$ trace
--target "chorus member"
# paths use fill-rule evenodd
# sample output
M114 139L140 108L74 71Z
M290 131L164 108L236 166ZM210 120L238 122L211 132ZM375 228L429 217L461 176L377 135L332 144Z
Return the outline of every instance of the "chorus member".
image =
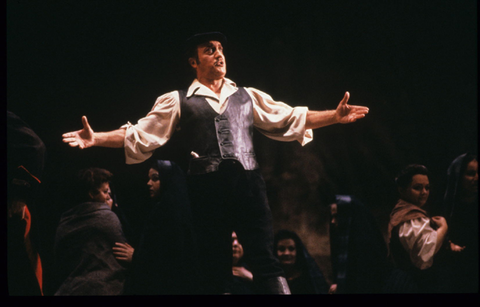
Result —
M400 198L390 214L390 221L388 227L390 254L397 269L388 291L395 292L424 293L436 292L441 288L438 283L442 282L436 276L434 268L435 257L443 245L448 229L445 218L440 216L432 217L423 209L429 199L430 189L429 173L426 166L416 164L406 166L395 179Z
M126 293L130 295L168 295L199 294L200 286L198 276L198 249L194 231L189 200L184 172L173 162L166 160L154 160L148 172L147 186L153 205L144 220L144 224L138 244L134 249L129 245L118 242L113 250L118 259L131 262L127 283Z
M445 216L449 224L448 243L452 252L450 257L451 261L449 268L450 273L448 277L452 279L452 291L456 293L475 293L479 291L478 278L479 269L478 264L478 252L479 248L478 243L478 209L479 205L478 198L478 159L476 154L469 153L465 153L454 159L448 169L448 174L447 187L444 198Z
M79 171L77 181L72 185L75 190L72 194L73 206L63 213L56 231L54 250L55 264L58 274L59 287L54 295L61 296L70 296L119 295L124 294L124 285L126 278L126 269L115 257L112 251L115 242L126 242L119 219L107 203L110 199L110 191L109 182L112 176L109 171L99 168L90 168Z
M326 294L328 291L328 287L323 275L323 274L316 263L307 250L299 236L293 231L282 229L276 233L274 241L274 250L285 273L288 284L292 294Z

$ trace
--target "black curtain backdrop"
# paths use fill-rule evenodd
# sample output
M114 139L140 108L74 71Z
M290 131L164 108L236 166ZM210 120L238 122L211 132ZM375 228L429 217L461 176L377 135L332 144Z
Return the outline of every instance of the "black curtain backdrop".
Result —
M368 207L377 219L380 229L385 233L389 213L397 198L393 182L396 173L408 163L422 163L430 169L433 188L430 201L431 210L435 211L441 203L445 187L447 167L456 156L477 148L477 0L450 1L239 1L235 2L183 1L32 1L8 0L6 4L7 80L7 108L27 122L46 144L47 158L41 191L38 197L39 215L36 222L40 227L47 295L55 291L49 281L54 271L51 254L56 224L65 205L69 204L69 177L81 168L91 166L103 167L114 173L114 183L119 203L137 230L148 207L146 187L148 163L126 166L123 149L95 148L80 150L63 144L61 134L82 128L81 116L86 115L94 131L115 130L128 121L135 123L150 110L157 97L166 92L187 87L192 80L181 55L182 44L191 34L207 31L222 31L230 41L226 44L227 76L241 86L255 87L292 106L306 106L313 110L334 109L347 90L351 93L350 103L370 107L369 116L353 124L328 126L314 131L314 141L303 147L299 144L278 142L257 134L257 152L266 181L276 229L288 228L296 231L329 277L327 228L328 214L321 201L322 187L333 186L337 193L354 195Z

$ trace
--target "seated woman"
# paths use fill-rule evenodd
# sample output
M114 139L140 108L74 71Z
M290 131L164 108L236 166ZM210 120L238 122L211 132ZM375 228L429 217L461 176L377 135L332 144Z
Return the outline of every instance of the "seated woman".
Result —
M391 212L388 228L390 255L396 268L385 292L404 293L434 293L440 288L432 266L434 262L434 257L441 248L447 232L448 227L445 219L440 216L430 217L422 207L426 205L430 192L430 185L427 168L422 165L412 164L402 170L396 179L396 183L400 197L398 202Z
M126 243L120 221L107 202L110 198L109 180L113 176L109 171L98 168L89 168L79 172L73 195L75 199L75 205L62 214L56 233L54 249L55 260L60 286L54 295L118 295L123 294L126 269L115 259L112 248L116 242Z
M128 277L126 294L132 295L192 294L196 294L199 287L197 276L197 247L193 227L189 201L184 173L174 162L163 160L155 160L149 170L147 185L149 189L150 196L154 203L152 208L145 220L138 244L135 249L128 245L119 242L113 250L119 260L132 261Z
M306 249L298 235L295 232L287 230L279 230L275 236L274 241L274 251L279 260L281 266L285 273L286 278L292 294L328 294L328 286L320 269Z
M445 216L449 225L449 246L452 252L450 256L449 274L448 279L452 281L452 292L457 293L469 293L478 292L478 253L479 249L478 244L478 209L479 205L478 200L478 164L477 155L465 153L457 157L451 164L448 169L448 175L447 188L444 199Z

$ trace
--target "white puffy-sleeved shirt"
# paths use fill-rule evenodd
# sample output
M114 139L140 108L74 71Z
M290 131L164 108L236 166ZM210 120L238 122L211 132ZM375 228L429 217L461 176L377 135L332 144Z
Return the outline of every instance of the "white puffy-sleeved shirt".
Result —
M142 162L152 156L154 150L163 145L169 140L176 128L181 116L180 100L178 91L173 91L158 97L151 111L134 125L129 122L121 127L126 129L124 144L126 163L133 164ZM250 87L245 89L252 99L253 105L254 126L263 134L270 138L281 141L297 141L304 145L313 140L313 130L305 128L306 118L308 107L292 107L282 102L273 100L271 96L259 90ZM215 111L220 114L225 110L230 96L238 90L236 83L224 77L224 83L219 97L210 89L195 79L188 89L187 97L194 95L203 96Z
M408 253L411 261L418 268L422 270L426 269L432 266L435 253L437 238L437 233L430 225L430 218L422 217L405 222L399 226L399 239L402 245Z

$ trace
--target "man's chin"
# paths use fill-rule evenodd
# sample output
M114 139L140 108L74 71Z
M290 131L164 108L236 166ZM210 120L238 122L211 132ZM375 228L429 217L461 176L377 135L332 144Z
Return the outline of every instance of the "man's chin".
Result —
M217 69L214 74L215 78L215 79L220 80L224 78L226 74L226 70L224 69Z

